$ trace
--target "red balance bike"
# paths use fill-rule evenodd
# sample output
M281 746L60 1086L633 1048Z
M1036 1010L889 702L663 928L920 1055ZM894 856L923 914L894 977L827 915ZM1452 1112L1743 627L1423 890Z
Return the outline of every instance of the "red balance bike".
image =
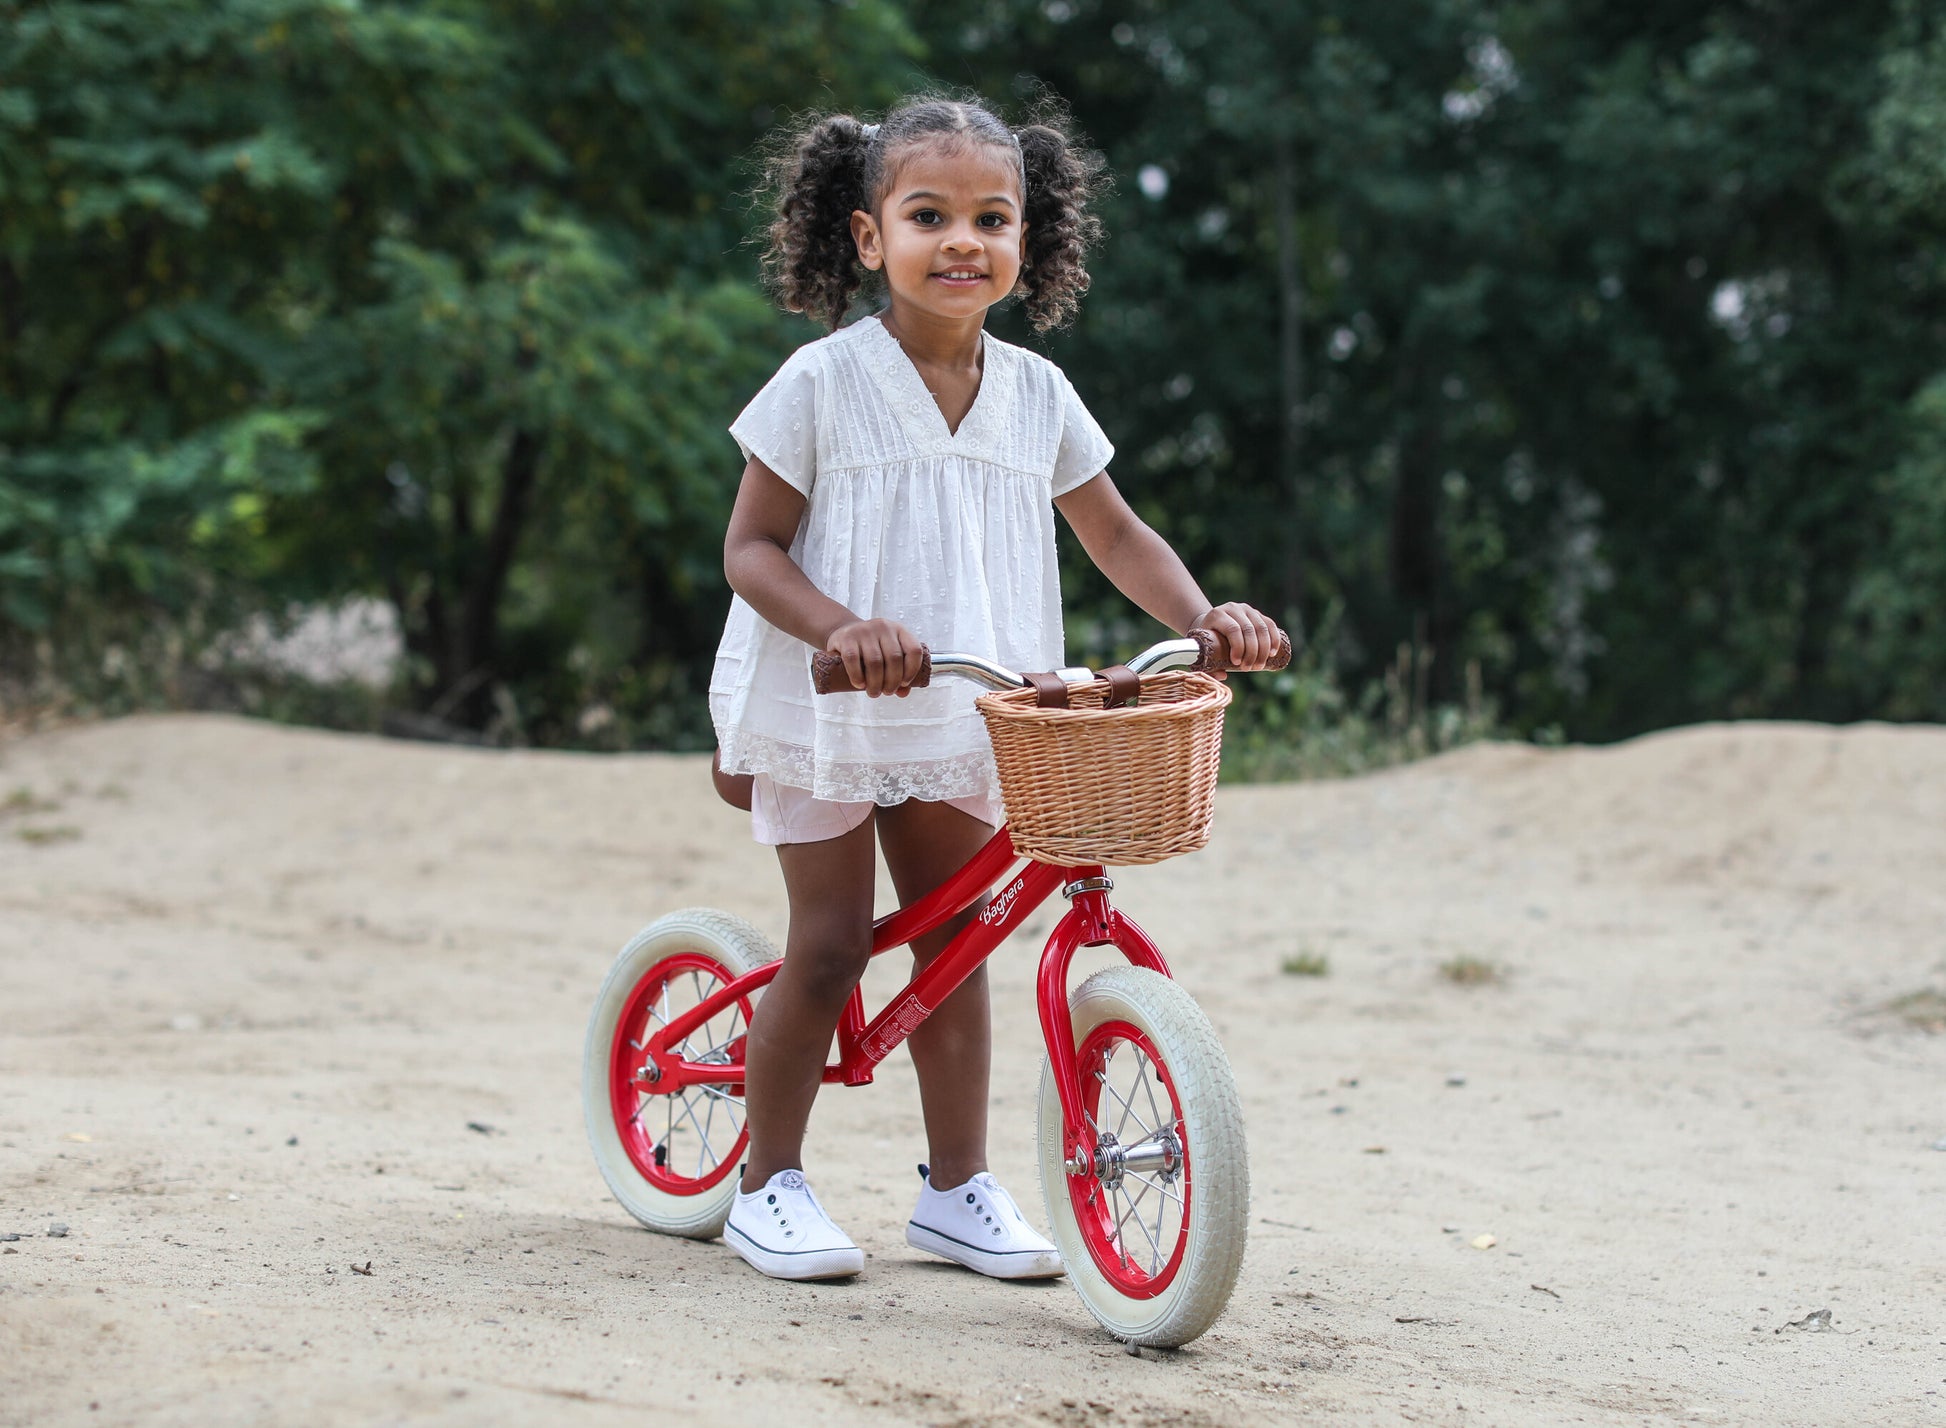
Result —
M1047 1052L1038 1095L1038 1160L1047 1213L1071 1283L1105 1329L1128 1343L1173 1348L1200 1336L1224 1309L1240 1269L1248 1225L1248 1167L1239 1098L1226 1054L1204 1013L1176 982L1156 944L1110 904L1111 881L1103 868L1019 860L1004 827L956 874L921 900L874 923L873 956L906 945L1000 887L978 916L869 1022L856 988L837 1026L838 1060L825 1068L823 1081L858 1087L1045 900L1059 891L1071 904L1044 945L1038 974L1038 1010ZM623 1207L652 1230L703 1239L721 1234L747 1146L742 1059L752 1012L781 963L766 937L738 916L712 909L685 909L657 919L623 947L596 1000L584 1048L583 1097L588 1132L601 1173ZM1127 663L1136 674L1222 667L1213 636L1159 643ZM1003 690L1026 687L1030 679L976 657L934 653L930 671ZM1126 959L1067 992L1070 963L1078 948L1112 946ZM1069 685L1094 680L1088 669L1055 671Z

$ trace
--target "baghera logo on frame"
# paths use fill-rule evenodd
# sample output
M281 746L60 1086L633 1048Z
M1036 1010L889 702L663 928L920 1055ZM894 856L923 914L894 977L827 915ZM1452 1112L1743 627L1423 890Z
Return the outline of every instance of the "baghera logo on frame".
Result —
M997 926L1004 920L1023 890L1026 879L1024 873L999 894L980 915L980 920L990 926Z

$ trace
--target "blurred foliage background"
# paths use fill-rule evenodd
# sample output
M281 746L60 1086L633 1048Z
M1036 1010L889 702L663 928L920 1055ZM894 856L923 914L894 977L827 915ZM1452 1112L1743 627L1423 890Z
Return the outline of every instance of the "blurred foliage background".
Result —
M1915 0L1649 0L1623 7L1582 0L996 0L951 8L885 0L0 0L0 696L16 711L215 706L444 737L583 747L708 747L707 672L727 601L719 542L740 466L724 426L790 349L819 331L769 308L755 284L757 145L795 109L873 110L923 84L971 86L1005 109L1052 89L1117 175L1094 288L1074 329L1038 340L1007 310L994 327L1061 363L1119 446L1115 478L1213 592L1277 610L1308 637L1297 669L1243 693L1231 732L1247 771L1292 774L1358 768L1492 731L1598 740L1705 717L1946 719L1946 12ZM405 658L377 683L311 678L248 657L307 613L351 603L386 611ZM1079 559L1067 566L1071 657L1099 663L1156 635Z

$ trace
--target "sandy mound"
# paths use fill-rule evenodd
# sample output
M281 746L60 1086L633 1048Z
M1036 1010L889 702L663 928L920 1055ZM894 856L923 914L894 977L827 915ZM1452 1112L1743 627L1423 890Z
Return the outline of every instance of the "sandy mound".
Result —
M1103 1338L1065 1285L999 1285L915 1257L901 1241L921 1143L909 1062L898 1054L867 1092L827 1091L813 1125L812 1171L826 1202L874 1257L858 1282L809 1290L759 1280L724 1249L640 1233L606 1194L580 1135L577 1056L588 1003L615 950L640 923L687 903L732 907L782 937L779 879L692 758L484 754L185 716L70 729L0 746L0 1236L0 1423L616 1422L675 1408L686 1422L1149 1423L1933 1422L1946 1418L1940 1235L1946 1224L1946 1042L1888 1008L1946 983L1946 730L1741 724L1683 730L1601 750L1486 746L1350 783L1225 789L1210 852L1120 877L1116 902L1152 932L1223 1033L1246 1098L1254 1183L1252 1243L1228 1316L1188 1351L1133 1359ZM996 958L995 1171L1036 1204L1030 1142L1040 1055L1030 988L1050 909ZM1328 976L1286 975L1290 958L1322 959Z

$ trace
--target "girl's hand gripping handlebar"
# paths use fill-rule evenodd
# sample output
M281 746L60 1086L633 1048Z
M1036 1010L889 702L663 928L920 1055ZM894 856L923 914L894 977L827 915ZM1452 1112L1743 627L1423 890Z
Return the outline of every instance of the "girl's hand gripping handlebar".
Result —
M1201 647L1197 660L1187 667L1196 672L1221 673L1236 671L1239 667L1229 662L1222 638L1214 631L1199 628L1190 630L1187 636ZM1276 649L1264 666L1264 671L1277 671L1286 668L1292 655L1292 645L1288 634L1278 629ZM1131 661L1131 667L1136 667L1136 661Z
M842 656L826 651L819 651L813 654L811 661L812 682L815 693L822 694L863 691L863 686L854 683L847 671ZM929 648L921 645L921 660L919 672L906 687L911 688L923 688L929 685L932 674L932 660Z

